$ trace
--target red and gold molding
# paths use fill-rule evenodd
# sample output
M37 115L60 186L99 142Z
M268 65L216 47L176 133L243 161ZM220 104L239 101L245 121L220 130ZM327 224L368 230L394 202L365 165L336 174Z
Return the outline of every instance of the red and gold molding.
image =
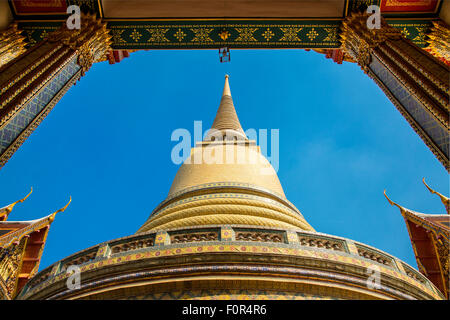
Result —
M440 0L381 0L380 7L382 13L433 13L437 11L439 7Z
M16 14L22 15L29 14L65 14L67 9L66 0L14 0L11 2Z

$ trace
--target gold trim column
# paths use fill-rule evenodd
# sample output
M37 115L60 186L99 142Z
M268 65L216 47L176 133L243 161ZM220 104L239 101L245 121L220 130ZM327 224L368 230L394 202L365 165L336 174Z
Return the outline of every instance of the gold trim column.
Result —
M0 67L0 167L4 165L11 156L26 139L70 87L74 83L89 70L93 63L106 60L106 56L110 50L111 38L106 27L106 24L92 15L81 15L81 29L68 30L65 22L60 29L50 34L47 38Z
M447 170L449 169L449 71L447 66L432 55L403 37L399 30L388 25L382 17L380 29L371 29L367 28L368 15L364 13L353 13L343 21L341 29L342 49L356 61L361 67L380 87Z

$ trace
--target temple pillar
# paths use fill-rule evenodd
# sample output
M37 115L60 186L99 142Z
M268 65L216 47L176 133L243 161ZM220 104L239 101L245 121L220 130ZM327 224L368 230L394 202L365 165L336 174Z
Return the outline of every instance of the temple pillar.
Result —
M106 56L110 50L110 37L106 28L106 24L90 15L83 15L81 19L81 29L67 30L65 23L59 30L49 34L48 38L27 50L0 67L0 166L1 168L19 147L41 122L70 87L91 67L93 63L106 60Z
M429 53L414 44L402 36L401 31L390 26L382 19L380 29L367 29L367 21L368 15L364 13L353 13L343 21L341 33L342 43L342 49L360 65L363 71L369 75L380 87L421 138L447 170L449 169L449 69L445 64Z

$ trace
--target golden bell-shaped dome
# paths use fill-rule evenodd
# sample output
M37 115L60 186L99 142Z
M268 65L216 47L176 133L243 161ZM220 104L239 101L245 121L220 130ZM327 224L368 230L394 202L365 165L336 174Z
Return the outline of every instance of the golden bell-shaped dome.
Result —
M284 192L274 169L269 162L261 153L259 147L248 142L243 145L235 144L232 142L227 144L205 145L197 146L191 150L190 156L180 168L176 175L169 193L170 196L183 190L197 185L218 183L221 182L232 182L248 184L265 189L285 198ZM196 160L201 158L201 163L196 164Z
M153 212L145 224L139 229L138 233L172 228L187 227L202 225L247 225L269 227L296 228L307 230L314 230L305 220L299 211L287 200L275 170L266 158L262 155L259 147L254 140L249 140L245 134L241 126L235 110L229 86L227 75L220 105L212 127L202 142L197 143L177 173L167 197Z

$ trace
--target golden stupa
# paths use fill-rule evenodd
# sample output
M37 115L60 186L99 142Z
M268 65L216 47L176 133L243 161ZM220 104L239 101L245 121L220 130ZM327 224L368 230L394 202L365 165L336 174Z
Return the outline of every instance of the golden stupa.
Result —
M154 209L149 218L134 235L102 243L72 255L44 269L28 282L17 299L443 299L443 295L428 279L407 264L392 256L373 247L344 238L316 232L308 223L298 209L288 201L275 171L254 141L247 138L237 116L232 99L227 76L219 108L211 130L203 141L197 143L177 173L166 199ZM81 285L75 289L68 286L71 274L67 271L70 266L79 266Z

